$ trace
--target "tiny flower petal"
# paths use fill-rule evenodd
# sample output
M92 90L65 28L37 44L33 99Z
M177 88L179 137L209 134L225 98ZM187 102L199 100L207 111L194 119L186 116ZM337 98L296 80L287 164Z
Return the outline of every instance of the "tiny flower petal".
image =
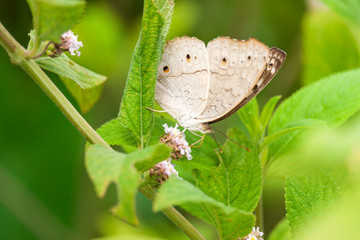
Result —
M243 240L263 240L262 236L263 236L264 233L259 230L259 227L255 228L256 227L253 227L252 232L250 234L243 238Z
M160 162L153 167L159 170L159 171L163 173L163 175L167 177L167 178L171 176L172 175L174 175L178 177L178 173L174 167L176 165L172 164L171 163L171 158L170 158L161 162Z
M188 143L185 138L185 134L178 129L179 125L176 123L175 127L170 127L166 124L163 125L165 133L168 135L165 139L165 143L166 141L170 146L174 148L176 153L185 156L190 160L192 159L191 153L191 149Z
M83 43L82 42L77 40L78 36L78 35L75 36L73 32L70 30L61 35L62 45L62 46L65 50L69 51L71 55L76 55L80 56L81 52L79 51L78 51L80 47L83 47ZM75 53L76 51L76 54Z

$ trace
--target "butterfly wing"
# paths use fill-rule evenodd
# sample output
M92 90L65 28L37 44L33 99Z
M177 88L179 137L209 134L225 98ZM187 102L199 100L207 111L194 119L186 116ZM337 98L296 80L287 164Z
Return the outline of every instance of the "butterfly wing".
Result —
M276 48L277 47L272 47L270 50L268 61L265 69L264 70L257 83L246 97L236 107L222 117L208 123L213 123L221 120L231 115L237 111L263 90L266 86L276 74L278 72L286 58L286 53L280 49Z
M180 125L186 127L187 123L182 123L181 120L184 116L198 116L205 106L208 93L210 77L209 76L209 67L207 51L204 42L203 42L195 38L183 37L181 38L176 38L172 41L168 41L165 47L161 62L158 69L158 73L155 97L160 106L177 120L179 121Z
M210 73L210 85L208 99L205 107L199 118L200 122L213 123L223 119L235 112L242 106L246 104L250 99L258 94L269 82L279 69L285 58L271 58L274 54L278 55L275 50L271 50L264 44L253 38L246 41L241 41L225 37L219 37L210 41L207 48L209 57ZM266 70L271 61L271 68L268 72Z

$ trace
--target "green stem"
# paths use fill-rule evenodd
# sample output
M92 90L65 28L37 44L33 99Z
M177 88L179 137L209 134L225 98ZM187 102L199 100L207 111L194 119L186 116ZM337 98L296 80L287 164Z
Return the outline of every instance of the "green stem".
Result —
M202 240L206 240L205 239L190 222L173 207L172 207L165 209L161 211L178 227L186 234L187 234L190 239ZM154 201L156 194L156 192L148 185L146 185L139 189L140 193L141 191L149 200ZM173 220L176 219L176 221Z
M23 68L28 74L39 86L70 121L89 142L93 144L100 144L110 149L111 148L97 133L87 122L68 100L56 86L51 80L43 71L35 61L31 59L26 59L25 54L25 50L11 35L4 27L0 22L0 42L8 52L13 62Z
M95 144L99 144L111 149L111 148L98 134L87 122L62 93L50 79L35 62L34 60L30 59L23 61L20 65L33 79L39 86L48 96L53 102L62 112L68 119L79 131L90 143Z
M56 86L37 64L34 60L26 58L26 51L11 35L0 22L0 43L8 53L13 63L18 65L24 69L47 95L69 120L90 143L95 144L99 144L108 148L112 149L90 125L86 121L73 106ZM162 211L171 221L188 235L192 239L204 239L200 233L192 226L190 222L179 213L175 208L171 207ZM151 187L144 187L139 189L149 200L153 201L156 193Z
M255 226L260 228L261 231L264 231L264 222L263 205L263 197L261 196L260 200L255 210L256 221Z

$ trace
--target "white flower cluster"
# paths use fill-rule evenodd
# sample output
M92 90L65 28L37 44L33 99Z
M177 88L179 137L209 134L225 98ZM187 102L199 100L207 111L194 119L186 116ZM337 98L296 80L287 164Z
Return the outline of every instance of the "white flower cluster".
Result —
M75 36L73 32L70 30L61 35L62 45L62 47L69 51L71 55L76 55L80 56L81 52L79 51L78 51L80 47L83 47L83 43L82 42L77 40L78 36L78 35ZM76 51L76 54L75 53Z
M258 226L257 228L253 227L253 229L251 233L247 236L244 238L242 239L247 240L265 240L261 237L263 236L263 232L260 231Z
M175 169L174 167L175 165L171 163L171 158L168 159L158 163L154 166L154 168L159 170L164 176L168 178L172 175L174 175L178 177L178 173Z
M190 160L192 159L191 153L191 149L188 143L185 138L185 134L178 129L179 125L176 123L175 127L170 127L166 124L163 125L165 133L168 135L169 135L169 140L172 146L173 144L179 151L181 155L186 155L187 159Z

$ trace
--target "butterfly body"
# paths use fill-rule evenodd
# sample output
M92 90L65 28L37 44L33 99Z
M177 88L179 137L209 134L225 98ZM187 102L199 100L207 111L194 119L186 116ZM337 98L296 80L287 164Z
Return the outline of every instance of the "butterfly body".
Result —
M155 97L160 106L177 120L181 126L190 130L204 133L211 132L210 124L221 120L231 115L253 98L267 85L280 68L286 57L286 53L277 48L269 48L264 44L253 38L246 41L241 41L225 37L219 37L209 42L207 46L201 41L195 38L183 37L166 42L162 59L159 66Z

